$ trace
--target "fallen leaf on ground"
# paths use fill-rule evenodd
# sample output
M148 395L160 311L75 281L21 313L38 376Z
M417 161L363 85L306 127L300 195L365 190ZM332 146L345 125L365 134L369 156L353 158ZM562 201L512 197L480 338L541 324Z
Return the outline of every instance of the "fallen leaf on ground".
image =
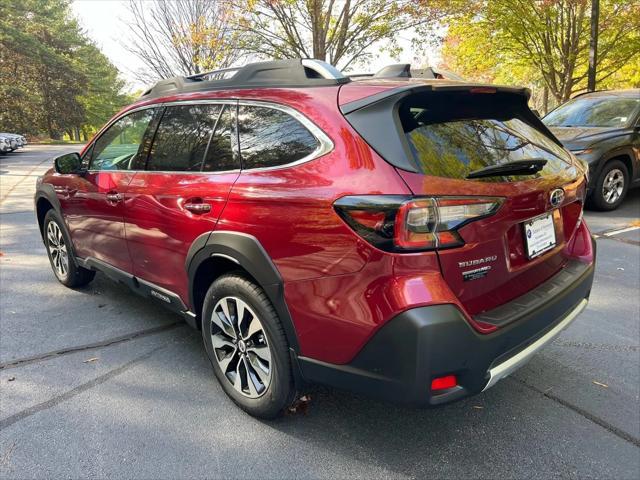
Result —
M605 388L609 388L607 387L609 386L603 383L601 383L597 381L593 380L592 383L603 387Z
M624 268L622 267L618 267L617 270L622 271L624 271Z
M306 415L311 401L311 395L304 395L298 399L287 409L286 413L292 415L300 413Z
M93 357L83 361L83 363L89 363L97 361L99 358L97 357Z
M100 304L99 303L98 308L102 308L106 306L106 304Z
M479 405L474 405L473 408L476 409L484 409L484 407Z
M8 382L16 381L15 380L15 376L10 377L8 378Z

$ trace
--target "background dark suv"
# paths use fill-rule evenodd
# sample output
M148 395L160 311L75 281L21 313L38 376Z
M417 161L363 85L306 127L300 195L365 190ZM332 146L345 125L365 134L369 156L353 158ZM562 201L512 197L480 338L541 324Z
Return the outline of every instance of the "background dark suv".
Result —
M222 387L238 405L255 416L272 417L289 405L306 382L321 382L419 406L439 405L487 389L521 365L571 323L586 306L593 279L595 248L581 213L586 192L585 171L529 109L527 89L469 84L455 81L375 78L354 82L326 63L305 59L246 65L228 79L209 80L207 74L163 80L111 120L81 152L56 158L55 167L39 179L35 198L39 226L56 278L74 288L90 281L98 270L182 314L192 326L201 329L205 348Z
M592 206L600 210L612 210L618 207L623 200L629 188L640 185L640 89L633 90L596 92L579 95L556 109L546 116L543 121L571 152L589 165L590 176L588 197Z

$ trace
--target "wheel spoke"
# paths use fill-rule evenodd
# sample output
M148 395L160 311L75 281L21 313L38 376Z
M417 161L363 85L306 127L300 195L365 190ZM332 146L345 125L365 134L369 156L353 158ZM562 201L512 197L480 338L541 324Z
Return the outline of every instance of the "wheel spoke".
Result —
M228 305L224 302L222 302L215 307L212 316L212 322L223 332L229 337L235 339L236 337L235 329L233 327L231 317L229 313Z
M58 246L57 240L54 234L49 228L47 232L47 237L49 241L50 245L54 246Z
M235 377L233 381L233 385L236 390L242 393L243 393L242 382L242 375L241 371L242 363L239 359L235 372Z
M219 349L228 348L234 350L236 348L234 344L230 341L223 337L222 334L215 334L211 336L214 349Z
M234 349L232 352L228 353L221 358L219 358L216 352L216 357L218 361L220 367L223 373L226 374L232 361L237 357L237 350Z
M241 338L245 338L242 332L246 331L246 322L245 318L248 317L253 318L253 316L248 308L246 308L246 304L237 298L236 302L236 306L237 326L239 335Z
M68 260L67 255L63 252L61 252L60 259L61 274L65 275L68 270Z
M262 331L262 327L259 321L254 317L251 318L251 319L245 339L247 339L251 338L254 334Z
M266 346L254 346L247 349L248 352L253 353L263 361L271 365L271 356L269 347L265 345Z
M248 359L253 371L256 373L260 380L263 385L267 385L269 378L269 367L262 362L260 358L256 355L250 352L248 356Z
M256 385L256 383L260 384L260 381L256 377L249 365L245 356L242 360L247 376L247 383L249 391L250 396L258 396L258 388L259 386L261 391L263 387L262 385Z

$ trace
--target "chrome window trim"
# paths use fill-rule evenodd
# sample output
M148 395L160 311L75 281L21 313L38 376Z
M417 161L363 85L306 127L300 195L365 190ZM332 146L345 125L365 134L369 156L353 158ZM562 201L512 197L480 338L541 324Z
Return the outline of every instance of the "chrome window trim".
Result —
M334 147L332 140L314 122L297 110L289 106L268 101L250 100L242 100L235 98L223 99L181 100L144 105L127 111L115 118L102 129L100 135L95 138L87 148L87 152L92 148L94 143L115 123L126 116L141 110L152 108L162 108L170 106L210 104L228 104L240 106L255 106L269 108L282 111L300 122L318 141L318 147L308 155L298 160L285 164L268 167L262 167L245 169L244 168L214 172L194 172L134 170L86 170L90 173L101 172L119 173L126 172L142 172L160 174L190 174L205 175L230 173L246 171L257 172L276 170L296 166L316 159L332 151Z

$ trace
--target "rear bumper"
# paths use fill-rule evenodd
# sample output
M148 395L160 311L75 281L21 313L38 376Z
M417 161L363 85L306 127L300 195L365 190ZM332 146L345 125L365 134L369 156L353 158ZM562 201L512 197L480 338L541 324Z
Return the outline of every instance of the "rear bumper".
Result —
M590 264L579 262L571 265L531 293L532 297L546 291L544 302L531 302L521 296L512 303L526 304L526 308L511 308L513 319L505 319L504 326L494 333L482 336L473 329L456 306L448 304L414 308L397 315L375 334L351 363L344 365L336 365L302 357L298 358L300 374L304 380L354 391L385 400L417 406L432 406L450 402L485 390L527 362L536 352L554 339L560 332L571 324L587 304L593 280L595 261L595 245L593 241L594 261ZM446 390L430 392L431 379L451 374L457 375L458 385ZM500 313L504 318L505 310L504 305ZM560 289L558 278L562 280Z

